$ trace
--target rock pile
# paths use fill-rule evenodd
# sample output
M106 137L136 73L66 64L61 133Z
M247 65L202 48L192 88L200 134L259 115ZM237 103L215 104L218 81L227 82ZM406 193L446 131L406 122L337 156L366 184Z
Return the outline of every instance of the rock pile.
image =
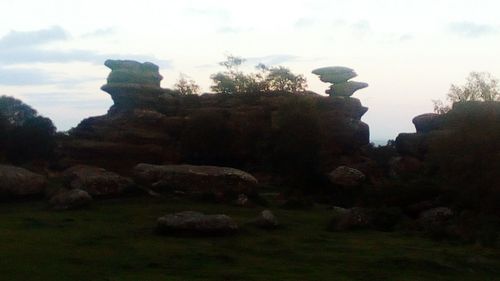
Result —
M346 67L338 66L332 67L325 67L316 69L312 71L312 73L318 75L321 81L332 84L328 90L325 92L331 96L335 96L350 97L358 90L368 87L368 84L363 82L348 81L358 75L354 71L354 70Z
M5 165L0 165L0 198L7 197L25 197L41 195L44 191L47 184L47 179L43 176L32 172L23 168L13 166Z

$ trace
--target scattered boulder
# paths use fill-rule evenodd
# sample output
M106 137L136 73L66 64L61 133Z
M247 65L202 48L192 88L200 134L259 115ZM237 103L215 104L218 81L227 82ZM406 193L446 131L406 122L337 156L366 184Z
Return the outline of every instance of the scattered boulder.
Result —
M248 173L234 168L210 166L180 165L155 165L142 163L135 166L133 171L136 181L141 184L151 187L154 191L161 192L178 190L184 192L188 195L194 195L213 194L218 198L224 200L230 199L230 197L236 198L240 194L255 194L258 183L257 179Z
M237 199L236 201L236 205L244 207L249 206L250 202L248 196L244 194L240 194Z
M253 222L257 227L265 229L274 229L278 227L279 223L277 219L274 215L270 210L263 210L259 215Z
M47 184L47 179L43 176L32 172L23 168L18 167L14 166L4 165L0 165L0 197L25 197L41 195L44 193L45 188Z
M57 193L50 199L49 203L52 208L56 210L62 210L75 209L87 206L92 202L92 198L88 192L84 190L78 189L72 189L70 190L64 190Z
M390 160L389 165L390 169L389 174L393 177L397 177L414 174L415 173L419 171L422 167L422 162L418 159L414 157L408 156L405 156L401 157L395 157Z
M226 235L235 233L238 229L237 223L230 217L224 214L208 215L198 212L191 211L179 212L181 213L168 214L162 217L158 218L157 225L157 230L162 234L168 234L175 235L179 234L184 235Z
M421 226L425 229L428 229L436 227L440 227L446 225L449 220L453 217L454 213L450 208L444 207L439 207L431 209L422 212L419 216L418 221Z
M422 114L417 116L412 119L412 121L415 126L417 133L427 133L431 131L439 129L442 125L442 115L434 113L425 113L427 114Z
M345 166L339 166L330 173L328 175L330 181L334 184L346 187L354 187L358 186L362 184L366 177L362 172L356 169Z
M130 178L123 177L113 172L108 171L102 168L92 166L78 165L67 169L64 173L65 180L71 189L80 189L86 191L92 196L112 197L122 195L125 191L133 186L133 182Z
M329 230L338 231L342 231L367 228L371 226L372 222L371 212L368 209L356 207L350 209L336 208L335 210L333 219L332 219L328 228Z

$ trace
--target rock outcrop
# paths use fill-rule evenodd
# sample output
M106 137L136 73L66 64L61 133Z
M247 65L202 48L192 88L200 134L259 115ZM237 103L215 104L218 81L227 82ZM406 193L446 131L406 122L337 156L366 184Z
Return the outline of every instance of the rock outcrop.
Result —
M209 166L181 165L154 165L141 163L134 168L134 177L137 183L143 184L157 192L174 191L180 191L188 195L196 195L211 194L222 200L226 200L241 194L255 194L258 182L256 178L246 172L233 168Z
M230 217L224 214L208 215L199 212L188 211L178 213L169 214L157 219L157 229L159 233L169 235L199 235L203 236L222 235L234 234L238 229L237 223Z
M275 147L281 145L276 137L277 125L280 121L281 113L289 102L299 99L313 106L321 129L321 136L317 138L321 159L328 159L320 165L325 172L334 168L335 159L359 153L361 147L369 143L369 126L360 120L367 110L358 99L336 96L273 94L227 94L181 95L173 91L159 87L161 77L158 72L158 67L150 63L140 63L129 61L107 61L106 65L112 69L108 82L102 89L110 94L114 103L106 115L84 119L76 128L70 130L70 136L62 141L61 162L67 167L78 164L84 164L97 166L121 173L128 173L137 163L168 164L191 163L189 164L228 166L246 170L266 172Z
M0 198L8 198L13 197L18 198L36 196L42 195L44 191L47 184L47 179L43 176L32 172L23 168L13 166L5 165L0 165Z

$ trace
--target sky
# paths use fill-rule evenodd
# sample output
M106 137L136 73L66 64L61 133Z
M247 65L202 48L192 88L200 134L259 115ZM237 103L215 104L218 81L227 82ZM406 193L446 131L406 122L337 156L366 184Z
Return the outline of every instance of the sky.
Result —
M489 72L496 77L500 77L500 0L369 0L227 1L199 0L175 1L163 0L121 1L0 0L0 94L19 98L53 120L59 131L68 130L87 117L105 114L112 103L110 96L100 90L109 72L103 64L106 59L129 59L152 62L160 66L160 72L164 77L161 87L172 88L181 73L189 76L199 84L204 92L209 92L211 83L210 75L223 69L217 64L229 54L246 58L243 70L251 72L258 63L289 67L295 73L305 75L310 90L322 94L329 87L310 71L324 66L346 66L354 69L359 75L354 80L366 82L371 86L354 94L369 110L362 120L370 126L372 140L394 139L398 133L415 131L411 121L414 116L434 110L432 100L440 99L444 100L451 84L463 84L471 71Z

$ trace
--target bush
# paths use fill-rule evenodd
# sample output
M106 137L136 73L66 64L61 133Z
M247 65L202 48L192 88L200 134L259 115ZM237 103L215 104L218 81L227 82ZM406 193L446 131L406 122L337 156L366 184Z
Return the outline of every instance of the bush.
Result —
M56 144L55 137L56 129L51 120L45 117L39 116L35 110L21 101L11 97L1 96L0 101L0 152L3 156L1 158L15 164L20 164L35 160L49 160L53 157Z

